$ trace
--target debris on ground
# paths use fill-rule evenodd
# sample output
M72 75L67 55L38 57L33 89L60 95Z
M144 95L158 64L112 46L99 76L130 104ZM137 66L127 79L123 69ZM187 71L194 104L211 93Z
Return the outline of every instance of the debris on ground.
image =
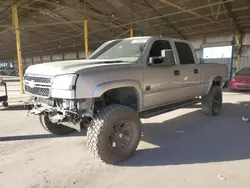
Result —
M184 131L176 131L176 133L184 133Z
M243 116L242 119L243 121L248 122L249 120L249 118Z
M217 175L217 176L219 179L224 181L225 179L226 181L226 177L221 175Z

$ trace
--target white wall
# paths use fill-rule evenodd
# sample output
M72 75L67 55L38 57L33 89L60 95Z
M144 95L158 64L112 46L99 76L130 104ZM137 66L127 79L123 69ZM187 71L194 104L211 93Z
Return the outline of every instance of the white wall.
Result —
M233 40L233 35L220 35L222 36L205 37L201 38L197 38L191 39L189 40L193 46L196 51L197 56L198 58L202 58L202 52L201 45L204 44L224 42L228 42ZM242 46L243 44L241 55L240 67L242 68L245 67L250 67L250 33L248 33L243 36ZM234 63L233 67L235 67L235 61L234 59ZM238 56L236 55L238 54L234 54L234 57Z

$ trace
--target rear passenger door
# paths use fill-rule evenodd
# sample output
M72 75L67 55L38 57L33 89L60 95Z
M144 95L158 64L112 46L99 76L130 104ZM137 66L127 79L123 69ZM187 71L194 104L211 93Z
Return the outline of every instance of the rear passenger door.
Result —
M196 62L193 52L189 44L185 42L180 42L178 41L174 43L179 57L179 63L180 61L179 69L183 84L182 92L183 96L182 98L185 99L192 98L200 95L201 91L200 76L201 72L199 68L199 66Z

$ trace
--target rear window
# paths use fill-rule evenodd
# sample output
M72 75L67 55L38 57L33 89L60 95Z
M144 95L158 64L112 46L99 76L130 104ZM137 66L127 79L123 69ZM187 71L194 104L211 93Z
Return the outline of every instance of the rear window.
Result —
M195 62L194 58L193 53L189 45L189 44L181 42L175 42L175 46L176 46L180 61L180 64L195 64Z

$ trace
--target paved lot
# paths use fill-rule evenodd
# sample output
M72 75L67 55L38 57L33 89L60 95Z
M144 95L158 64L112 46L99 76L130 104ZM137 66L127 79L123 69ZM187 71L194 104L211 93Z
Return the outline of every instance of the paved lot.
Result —
M115 187L119 188L162 187L176 188L185 187L191 188L195 187L250 188L250 182L250 122L242 122L242 116L250 115L250 98L248 93L236 93L224 92L224 105L220 117L206 117L199 110L199 104L193 108L181 109L143 121L143 136L138 149L134 157L118 166L111 166L103 164L91 156L86 147L85 133L75 133L65 137L57 137L47 133L39 124L37 116L26 116L26 111L19 107L14 105L18 104L20 97L18 83L10 82L11 97L10 102L13 106L6 108L0 108L0 188L46 188L50 187L63 188L85 187L83 188L99 188Z

